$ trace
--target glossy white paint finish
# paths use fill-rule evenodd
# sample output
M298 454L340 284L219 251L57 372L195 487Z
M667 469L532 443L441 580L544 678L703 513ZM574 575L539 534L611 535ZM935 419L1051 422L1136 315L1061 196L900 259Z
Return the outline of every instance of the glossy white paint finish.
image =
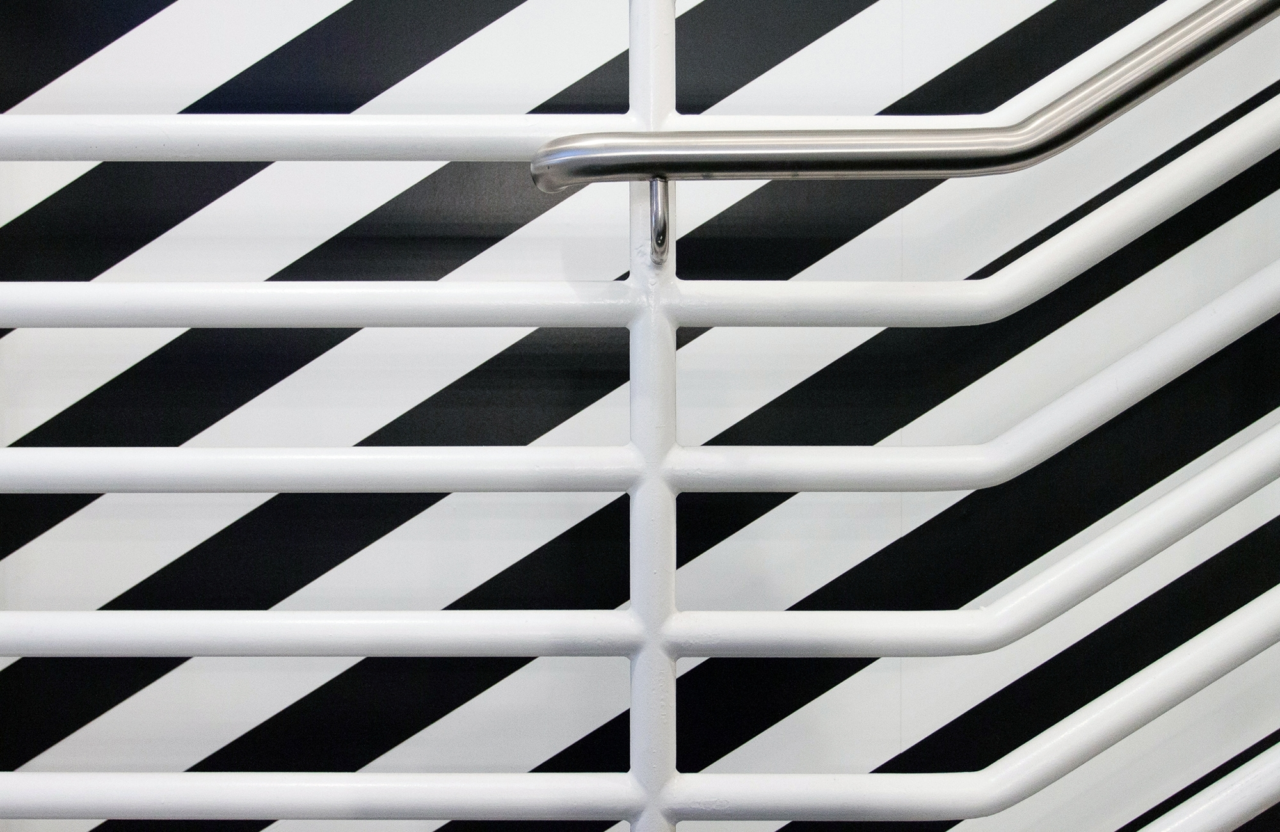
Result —
M1260 814L1280 800L1280 747L1273 747L1143 828L1140 832L1220 832L1237 828Z
M997 649L1046 623L1272 481L1280 466L1280 428L1266 433L1052 567L980 609L933 613L678 613L675 604L675 494L681 490L938 490L993 486L1026 470L1280 311L1280 265L1263 271L1018 425L983 445L885 448L681 448L675 441L675 332L677 325L952 325L1000 318L1032 302L1280 146L1280 107L1269 104L995 277L980 284L678 284L674 252L660 265L650 257L648 188L631 189L631 275L627 283L588 285L187 285L15 286L0 306L20 326L439 326L628 325L631 331L630 443L612 447L249 449L6 449L0 452L0 488L10 491L629 491L631 496L631 606L627 611L451 612L0 612L0 651L43 655L623 655L632 658L630 774L196 774L0 773L0 817L626 819L640 832L672 832L680 819L922 819L978 816L1001 810L1038 791L1280 640L1280 588L1271 591L982 772L929 775L679 775L675 768L675 659L681 655L950 655ZM664 130L693 123L674 114L674 2L634 0L631 7L631 113L624 117L460 116L256 117L0 117L0 153L12 158L410 158L521 159L549 135L605 129Z

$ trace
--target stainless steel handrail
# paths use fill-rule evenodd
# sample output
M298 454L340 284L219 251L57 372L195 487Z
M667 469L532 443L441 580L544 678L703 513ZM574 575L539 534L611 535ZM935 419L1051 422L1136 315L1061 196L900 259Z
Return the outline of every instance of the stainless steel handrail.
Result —
M730 179L940 178L1008 172L1028 167L1066 149L1227 46L1265 24L1280 11L1280 0L1214 0L1080 85L1016 124L997 128L869 129L843 131L635 132L584 134L559 138L544 145L531 162L532 177L541 190L555 193L571 186L604 181Z

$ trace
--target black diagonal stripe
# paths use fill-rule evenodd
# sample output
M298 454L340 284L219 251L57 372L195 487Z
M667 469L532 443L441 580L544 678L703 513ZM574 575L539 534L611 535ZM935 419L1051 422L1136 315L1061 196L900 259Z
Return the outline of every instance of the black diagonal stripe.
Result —
M133 659L118 668L119 660L104 658L45 658L37 660L22 659L6 667L0 678L0 770L13 770L47 749L70 733L126 699L183 661L177 658ZM86 674L95 681L92 685L85 685Z
M364 659L354 667L191 768L195 771L352 771L364 766L430 722L451 711L531 660L520 658L465 659L461 658L390 659Z
M676 33L677 111L694 115L702 112L847 21L870 5L873 0L806 0L783 9L768 0L706 0L681 16Z
M629 714L625 712L579 741L532 770L536 772L619 772L629 770L628 748L629 740ZM450 832L486 832L492 829L500 829L504 832L554 832L563 828L575 832L603 832L614 824L609 822L590 821L566 822L528 822L456 821L446 825Z
M186 109L188 113L350 113L519 5L522 0L470 0L464 4L448 0L354 0Z
M15 441L13 446L161 446L181 444L352 334L353 330L289 330L283 338L277 330L207 329L191 330Z
M0 76L0 111L8 110L168 6L174 0L130 0L118 2L84 4L75 0L10 0L0 6L0 61L6 69Z
M766 0L706 0L677 19L676 40L677 108L681 113L700 113L847 21L871 4L871 0L800 0L789 5L784 13ZM625 113L628 108L628 52L624 52L534 109L534 113Z
M5 519L0 525L0 558L7 556L96 499L96 495L68 494L0 494L0 516Z
M103 609L140 610L183 609L268 609L368 545L371 540L385 535L441 499L441 494L286 494L278 495L105 605Z
M619 114L627 112L629 101L629 52L623 52L531 111L535 114Z
M82 281L94 278L265 168L265 163L124 162L100 164L0 228L0 281Z
M527 163L449 163L271 277L275 280L436 280L446 275L572 195L577 189L551 195L531 186Z
M1137 832L1168 812L1241 767L1259 755L1280 743L1280 729L1268 735L1223 763L1120 828L1117 832Z
M962 60L956 67L960 73L942 73L914 90L881 112L890 115L946 115L983 113L995 109L1025 88L1025 78L1043 79L1096 44L1109 37L1159 5L1162 0L1130 0L1100 3L1095 0L1056 0ZM961 77L975 81L960 81Z
M556 329L537 330L370 436L364 445L516 445L529 443L626 382L629 370L628 331L620 329Z
M1280 582L1280 559L1273 557L1280 540L1279 518L1258 529L1029 672L875 770L899 773L946 771L972 771L985 768L1254 599ZM796 832L825 829L864 832L889 829L950 828L957 821L942 826L895 823L794 823L786 827Z
M918 180L854 180L815 182L775 181L763 186L679 239L679 277L690 280L741 279L784 280L792 277L939 185L940 181Z

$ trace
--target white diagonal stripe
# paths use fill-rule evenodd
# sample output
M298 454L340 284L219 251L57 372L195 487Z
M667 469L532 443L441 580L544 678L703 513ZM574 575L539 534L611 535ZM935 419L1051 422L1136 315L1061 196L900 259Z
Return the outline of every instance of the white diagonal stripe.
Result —
M274 0L268 4L253 0L179 0L10 109L9 113L118 113L157 114L176 113L338 9L350 0ZM95 162L0 162L0 225L6 223L92 168Z

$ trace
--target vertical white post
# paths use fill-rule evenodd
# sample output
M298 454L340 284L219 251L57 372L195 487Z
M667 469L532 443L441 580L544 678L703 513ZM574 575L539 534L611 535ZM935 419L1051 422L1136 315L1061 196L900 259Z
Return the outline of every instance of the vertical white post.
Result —
M661 305L662 285L674 278L674 248L663 264L654 264L650 248L650 191L648 183L632 183L630 193L630 279L647 297L646 308L632 321L630 336L630 436L646 463L647 471L630 495L630 592L632 609L645 625L645 645L632 657L630 761L632 774L647 794L646 808L632 823L633 832L675 832L659 807L662 790L676 771L676 666L661 642L662 625L675 612L675 495L662 477L661 464L675 441L675 328ZM639 117L645 129L659 130L675 107L675 0L631 0L630 33L630 99L632 113Z

